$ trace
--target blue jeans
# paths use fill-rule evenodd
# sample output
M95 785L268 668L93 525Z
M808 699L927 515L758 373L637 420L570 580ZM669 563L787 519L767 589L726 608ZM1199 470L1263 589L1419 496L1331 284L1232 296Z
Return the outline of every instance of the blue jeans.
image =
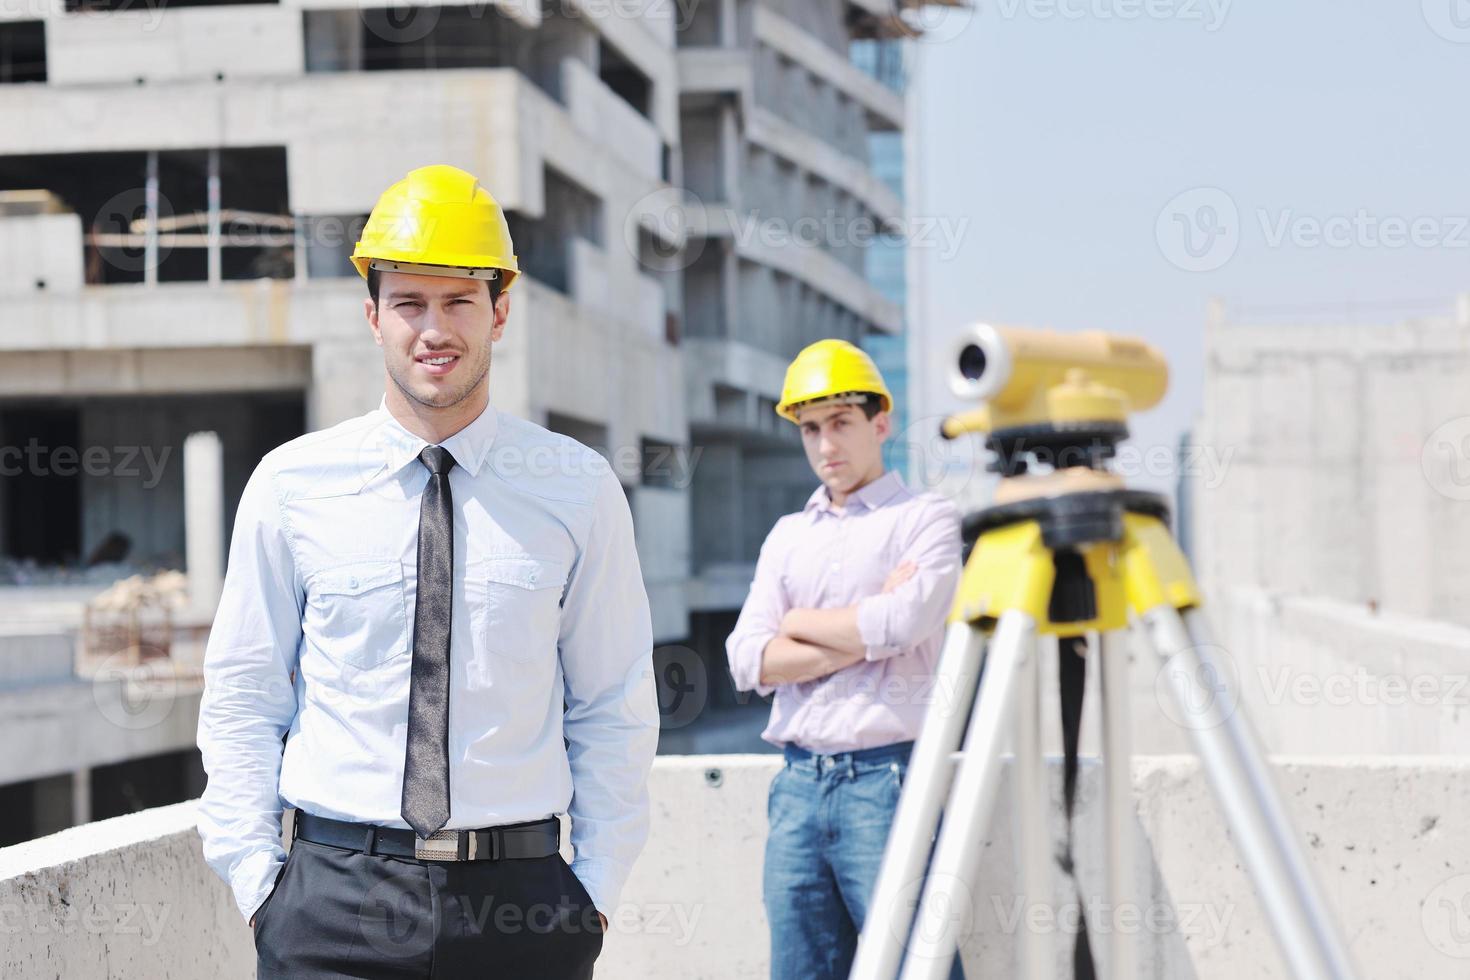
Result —
M866 916L913 743L905 742L860 751L818 756L789 743L785 749L785 764L772 782L768 800L769 836L765 853L763 895L771 936L771 980L845 980L850 972L858 936ZM958 954L951 970L951 980L964 980Z

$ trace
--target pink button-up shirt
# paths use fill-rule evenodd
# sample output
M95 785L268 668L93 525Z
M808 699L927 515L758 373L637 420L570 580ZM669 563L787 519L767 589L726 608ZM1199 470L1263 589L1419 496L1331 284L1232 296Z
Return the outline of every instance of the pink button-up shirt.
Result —
M916 738L928 705L937 697L933 682L945 622L959 578L962 548L958 510L938 493L912 493L895 470L850 495L844 508L834 508L825 486L817 488L801 512L783 516L770 531L761 549L749 595L727 644L727 654L736 689L776 694L763 739L777 745L792 742L810 751L826 754L875 747ZM858 605L858 628L866 649L864 659L820 679L771 687L758 681L765 646L778 635L782 616L791 608L839 608ZM903 561L914 561L918 571L891 593L880 592L888 575Z

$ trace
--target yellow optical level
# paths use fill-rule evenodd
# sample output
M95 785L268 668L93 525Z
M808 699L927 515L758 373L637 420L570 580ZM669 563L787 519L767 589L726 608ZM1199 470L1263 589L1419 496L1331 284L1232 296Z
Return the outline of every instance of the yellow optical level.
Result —
M1155 347L1139 339L1094 331L1072 333L981 324L972 325L959 339L949 384L957 397L985 402L984 407L955 415L944 423L943 433L950 438L969 432L989 432L1032 427L1125 422L1129 413L1148 409L1160 402L1168 386L1168 368L1163 356Z

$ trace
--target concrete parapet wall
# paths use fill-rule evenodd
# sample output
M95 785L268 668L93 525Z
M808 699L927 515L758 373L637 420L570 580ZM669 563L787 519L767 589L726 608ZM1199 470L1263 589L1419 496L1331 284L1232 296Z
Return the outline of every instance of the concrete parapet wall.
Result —
M192 801L74 828L0 851L0 973L8 977L139 978L211 976L223 980L251 977L254 962L250 936L224 887L202 861ZM1365 976L1386 980L1460 975L1470 958L1470 839L1457 832L1458 816L1470 810L1470 765L1450 758L1276 760L1278 779L1313 866ZM768 756L660 757L652 773L652 837L617 906L597 972L601 978L750 978L766 975L769 945L760 884L766 832L766 790L781 760ZM1134 878L1138 907L1111 912L1086 898L1083 905L1104 949L1110 923L1140 945L1140 976L1170 980L1286 977L1266 924L1197 764L1186 756L1138 757L1132 766L1138 809ZM1059 974L1072 938L1065 934L1078 900L1068 881L1057 878L1057 909L1021 909L1014 897L1010 818L1004 816L992 827L981 877L967 909L964 960L968 976L1013 976L1014 939L1021 928L1056 933ZM1079 805L1077 849L1084 895L1096 895L1100 884L1099 766L1083 765ZM1053 809L1052 832L1060 833L1060 810ZM1009 814L1009 792L1002 792L1000 813Z

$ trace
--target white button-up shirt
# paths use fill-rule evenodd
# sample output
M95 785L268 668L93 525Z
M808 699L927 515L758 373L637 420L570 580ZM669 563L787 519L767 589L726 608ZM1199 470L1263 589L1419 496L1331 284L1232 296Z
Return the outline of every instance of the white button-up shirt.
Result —
M231 887L240 913L248 919L270 891L285 855L281 840L283 804L333 818L407 828L400 814L408 718L420 501L429 473L416 456L428 443L401 427L382 404L371 413L291 441L266 454L247 483L237 510L223 592L207 645L198 739L209 780L197 811L205 858ZM476 828L570 813L575 872L601 912L610 915L649 826L647 779L658 740L658 709L653 686L651 616L635 548L630 510L620 484L603 457L573 440L491 407L441 444L456 460L449 476L454 508L454 567L450 649L448 829Z

